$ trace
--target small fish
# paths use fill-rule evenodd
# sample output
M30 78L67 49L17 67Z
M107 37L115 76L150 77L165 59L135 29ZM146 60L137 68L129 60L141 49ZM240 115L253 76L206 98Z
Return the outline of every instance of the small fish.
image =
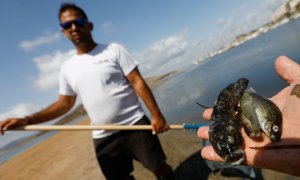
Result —
M223 114L223 115L222 119L217 120L213 121L211 125L210 124L209 135L209 140L213 147L216 153L224 159L226 163L233 165L237 165L242 163L245 159L245 155L243 149L243 141L242 137L240 133L240 127L241 127L237 122L232 120L232 116L228 114Z
M241 122L242 126L243 126L245 131L249 137L256 139L258 139L262 138L261 128L259 122L257 115L254 108L253 102L253 98L252 94L254 91L253 89L249 88L247 89L246 89L241 97L240 102L240 106L241 110L238 114L238 118Z
M240 133L241 124L236 119L236 107L239 101L241 96L246 88L248 84L248 80L245 78L241 78L234 83L229 85L221 91L217 99L216 104L213 108L212 116L211 117L212 123L210 124L209 135L209 140L217 154L221 156L225 161L227 163L233 165L241 164L244 160L245 156L243 148L243 139Z
M259 95L252 91L251 95L253 98L253 102L252 104L258 119L261 128L266 135L270 138L272 142L279 141L281 136L282 128L282 115L280 110L275 103L274 103L270 100Z
M241 112L239 112L239 119L241 123L249 137L254 138L262 138L261 130L273 141L280 141L281 131L282 116L279 109L273 102L268 99L261 96L256 93L253 88L247 88L243 94L240 101Z

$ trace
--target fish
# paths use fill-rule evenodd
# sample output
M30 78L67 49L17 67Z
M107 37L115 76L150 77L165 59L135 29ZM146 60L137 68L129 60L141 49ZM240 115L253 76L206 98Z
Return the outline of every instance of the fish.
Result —
M240 132L241 126L240 122L237 120L236 109L241 96L248 85L249 80L245 78L240 78L235 82L225 87L220 93L218 97L211 116L212 123L210 124L209 131L209 140L217 154L224 159L225 163L233 165L237 165L242 163L245 159L245 154L243 148L243 139Z
M247 88L244 92L240 99L240 111L238 114L238 118L242 125L246 133L250 138L256 139L260 139L262 138L261 127L258 118L257 114L256 114L254 106L252 92L253 94L254 90L253 88Z
M257 139L262 139L262 131L270 138L272 142L279 141L281 136L281 132L282 116L281 112L275 103L268 99L263 97L256 93L253 87L248 87L244 92L240 100L240 107L241 111L238 114L238 118L242 125L246 133L250 138Z
M252 103L253 109L255 112L262 131L270 138L272 142L280 141L281 137L282 129L282 114L280 110L275 103L268 99L254 92L249 92L249 94L252 98ZM244 113L246 112L241 111Z

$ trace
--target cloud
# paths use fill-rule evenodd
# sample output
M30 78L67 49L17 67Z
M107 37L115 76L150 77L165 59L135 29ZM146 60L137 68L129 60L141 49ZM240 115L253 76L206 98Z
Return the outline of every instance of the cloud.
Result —
M190 66L192 66L194 61L200 61L207 55L212 52L215 52L222 47L223 43L224 44L222 36L215 36L207 37L203 40L188 40L188 31L186 29L174 35L157 41L151 44L150 46L139 52L133 53L133 55L140 63L139 69L144 76L148 76L159 75L175 70L181 70Z
M167 104L168 102L170 106L172 105L176 105L177 108L180 107L184 106L191 103L191 101L193 101L198 98L202 95L202 89L204 88L199 87L201 88L195 89L186 89L185 92L186 90L185 94L181 95L177 100L176 98L174 103L174 99L165 99L165 101Z
M11 117L23 117L27 115L31 114L36 111L37 111L38 108L35 106L31 104L25 103L20 103L18 104L6 112L5 112L1 114L0 115L0 119L4 120L5 119Z
M134 56L141 62L140 69L144 74L146 74L163 66L166 64L170 65L175 62L173 60L183 55L184 54L188 43L187 42L185 38L186 31L184 31L172 36L168 37L164 39L157 41L153 43L147 48L140 52L134 53ZM171 64L169 61L172 61Z
M221 26L225 26L226 22L223 18L219 18L221 19L217 19L216 24L217 22L217 25Z
M34 62L35 62L39 71L39 74L36 80L34 80L35 87L39 90L45 91L54 88L58 86L59 72L61 66L64 61L65 61L75 54L75 50L69 50L71 51L63 52L59 52L61 51L56 52L51 55L45 55L38 57L34 58Z
M219 27L218 32L213 33L209 36L205 37L201 40L197 39L197 35L188 34L188 31L185 29L176 34L154 42L150 46L139 52L132 54L141 62L139 67L144 76L150 76L165 73L169 71L186 67L192 64L194 60L198 62L204 59L209 54L216 52L225 46L234 41L237 36L249 32L254 29L258 28L264 24L270 22L272 19L272 15L277 8L287 0L265 0L257 9L250 9L250 7L243 5L240 6L231 12L229 16L216 19L216 23ZM188 35L193 36L193 40L188 40ZM111 23L107 23L107 30L111 27Z
M33 40L25 40L19 43L20 48L26 51L30 51L35 49L39 46L41 46L45 44L50 44L59 40L61 36L62 35L58 32L54 32L56 33L45 33L44 35Z
M223 28L223 31L220 31L220 33L229 35L232 34L235 36L248 32L261 26L266 23L270 22L272 20L272 16L275 11L282 3L287 2L287 0L265 0L261 2L263 3L259 6L254 10L249 7L242 5L233 11L229 17L217 19L215 24L219 25L219 27Z
M101 25L101 29L102 33L106 34L107 35L116 34L118 32L117 28L115 28L112 22L107 21L105 22Z

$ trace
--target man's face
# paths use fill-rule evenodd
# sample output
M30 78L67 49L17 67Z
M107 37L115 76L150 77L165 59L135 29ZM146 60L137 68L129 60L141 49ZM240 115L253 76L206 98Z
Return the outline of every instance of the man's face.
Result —
M61 14L60 18L62 29L63 32L65 36L73 42L75 46L78 45L90 42L92 40L91 37L92 24L88 22L84 19L80 13L80 12L70 9L68 9Z

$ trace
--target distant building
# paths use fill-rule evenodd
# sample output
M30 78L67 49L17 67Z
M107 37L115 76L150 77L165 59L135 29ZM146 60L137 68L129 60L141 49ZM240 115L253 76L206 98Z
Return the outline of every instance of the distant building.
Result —
M289 0L289 1L280 6L275 12L272 17L272 21L274 22L279 21L284 18L286 17L290 17L295 14L300 12L300 0Z

